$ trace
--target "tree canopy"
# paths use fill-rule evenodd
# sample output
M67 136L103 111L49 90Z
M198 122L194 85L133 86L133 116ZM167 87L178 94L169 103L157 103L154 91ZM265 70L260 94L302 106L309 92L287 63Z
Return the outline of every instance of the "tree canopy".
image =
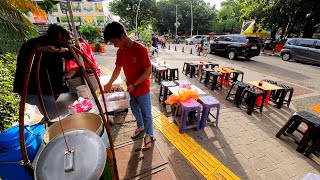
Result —
M221 3L221 9L217 10L215 7L205 3L204 0L142 0L138 18L138 26L152 25L155 31L157 31L161 34L168 33L175 34L176 10L177 5L177 20L179 24L178 31L178 35L190 34L191 30L191 3L193 14L193 34L206 34L213 31L219 34L230 33L240 33L243 21L254 20L260 24L265 28L275 31L279 31L283 34L289 35L293 34L303 34L303 37L311 37L320 23L320 3L316 0L226 0ZM115 0L111 5L111 11L120 17L130 30L135 28L135 19L139 0Z

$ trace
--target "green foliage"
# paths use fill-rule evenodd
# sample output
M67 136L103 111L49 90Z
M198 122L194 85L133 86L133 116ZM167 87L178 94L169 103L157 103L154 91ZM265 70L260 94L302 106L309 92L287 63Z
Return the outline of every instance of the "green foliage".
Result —
M2 18L0 18L0 45L1 43L0 50L0 54L3 54L8 52L13 53L17 53L19 50L21 45L27 40L32 37L33 37L38 34L36 30L34 29L32 24L23 16L23 14L9 5L5 3L0 6L0 13L2 16Z
M169 33L175 34L175 27L174 25L176 21L176 4L177 6L177 20L180 24L178 28L178 35L190 34L191 30L191 1L185 1L165 0L157 1L157 10L153 16L157 18L156 19L153 25L155 29L159 31L161 34L165 34ZM194 0L192 4L193 6L193 34L199 33L200 34L207 34L212 31L213 21L215 14L214 8L207 4L202 0Z
M100 52L100 48L101 44L99 43L95 43L95 50L96 52Z
M18 94L12 92L13 88L13 84L15 71L16 67L16 56L12 54L7 53L7 54L0 55L0 132L10 127L12 122L18 119L19 104L20 98Z
M98 28L88 25L84 26L81 26L81 33L86 39L87 41L88 39L89 43L95 43L96 39L101 36L100 35Z
M127 28L131 29L135 29L136 25L136 18L138 7L139 1L141 0L114 0L109 4L110 6L110 11L116 15L120 16L122 21L126 27ZM154 16L153 15L156 10L156 0L142 0L140 4L140 6L138 16L138 27L143 26L150 24L154 20Z

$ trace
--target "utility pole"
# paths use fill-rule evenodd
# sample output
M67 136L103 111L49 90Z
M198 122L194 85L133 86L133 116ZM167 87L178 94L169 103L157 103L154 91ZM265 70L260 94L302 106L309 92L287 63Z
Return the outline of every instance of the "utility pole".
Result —
M136 15L136 26L135 30L136 28L136 33L135 33L137 36L138 32L138 15L140 7L141 2L142 0L139 1L137 12Z
M177 7L178 5L176 3L176 21L175 25L176 29L175 28L176 32L176 36L175 39L178 37L177 32L178 25L177 20Z
M192 37L193 27L193 18L192 5L193 0L191 0L191 35Z

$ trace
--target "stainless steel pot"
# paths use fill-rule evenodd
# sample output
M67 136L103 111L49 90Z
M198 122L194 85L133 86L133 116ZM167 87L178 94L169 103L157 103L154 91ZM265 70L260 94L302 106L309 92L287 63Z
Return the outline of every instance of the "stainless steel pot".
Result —
M44 180L90 180L95 180L99 179L103 172L105 166L106 160L106 150L104 145L100 137L93 132L88 130L71 130L65 133L65 138L67 142L69 149L67 149L64 139L62 134L52 139L45 147L42 152L41 152L34 171L35 179Z
M64 131L72 130L77 129L85 129L90 130L96 133L97 135L102 136L102 135L104 131L103 123L100 116L97 115L92 113L79 113L67 117L61 120L61 123ZM62 128L61 130L60 122L56 122L47 129L47 131L44 136L44 141L46 144L51 140L62 133Z

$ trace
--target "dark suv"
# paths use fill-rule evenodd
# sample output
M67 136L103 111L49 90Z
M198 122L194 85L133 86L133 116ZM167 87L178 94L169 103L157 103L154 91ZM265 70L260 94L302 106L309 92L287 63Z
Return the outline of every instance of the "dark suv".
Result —
M280 55L282 58L282 60L287 61L291 59L295 59L296 61L307 62L307 63L320 64L320 40L315 39L297 38L292 38L288 39L284 47L285 48L281 50Z
M222 53L228 56L229 59L234 59L240 56L244 57L244 58L249 60L251 58L260 54L260 50L259 39L258 37L253 37L241 35L223 35L214 39L214 41L211 41L211 49L210 53Z

